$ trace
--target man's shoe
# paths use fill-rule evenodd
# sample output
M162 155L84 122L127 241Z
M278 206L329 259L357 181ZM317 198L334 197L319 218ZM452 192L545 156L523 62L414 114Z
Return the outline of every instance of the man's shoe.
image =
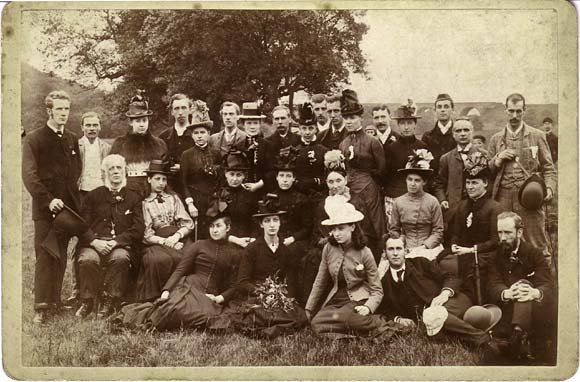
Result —
M82 318L86 318L93 310L93 303L92 299L88 300L84 300L80 307L75 314L75 316Z
M533 360L534 358L531 351L531 347L528 334L527 332L518 326L513 329L509 342L510 356L515 359L526 360Z
M77 295L75 294L73 294L65 300L63 304L64 308L67 309L71 309L75 307L79 302L79 299Z
M104 297L100 306L100 308L97 314L97 318L100 319L108 317L113 311L112 300L108 297Z
M39 310L38 312L37 310L33 318L32 323L36 325L43 325L45 322L46 324L47 316L47 315L45 311L43 310Z

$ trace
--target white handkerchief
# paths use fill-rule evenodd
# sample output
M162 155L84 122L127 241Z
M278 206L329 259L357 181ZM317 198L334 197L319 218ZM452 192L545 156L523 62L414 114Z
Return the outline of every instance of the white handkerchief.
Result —
M535 159L537 158L538 148L538 146L532 146L528 147L530 148L532 154L532 158Z

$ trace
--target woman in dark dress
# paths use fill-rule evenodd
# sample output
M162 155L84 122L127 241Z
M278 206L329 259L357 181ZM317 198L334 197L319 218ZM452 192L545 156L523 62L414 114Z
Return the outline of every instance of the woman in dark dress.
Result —
M172 175L169 168L169 163L155 160L151 162L147 173L151 191L150 195L142 202L145 227L143 242L146 245L136 285L136 301L149 301L159 297L163 286L169 278L183 254L185 243L192 244L189 236L194 227L193 221L187 212L180 198L176 193L167 191L168 178Z
M231 219L231 229L228 238L229 241L241 247L246 247L253 239L256 229L255 223L252 219L252 215L257 211L257 198L256 193L247 190L242 186L245 180L249 166L247 159L244 153L237 151L230 151L224 158L223 165L225 176L226 185L218 190L216 196L223 210Z
M218 187L220 158L219 152L211 148L208 143L210 134L210 129L213 124L211 120L208 119L192 123L187 129L192 129L192 134L194 145L189 149L183 152L181 159L180 169L182 189L184 193L184 199L191 217L197 220L197 231L198 235L197 239L204 239L208 238L208 223L206 220L206 212L213 194Z
M294 332L306 324L306 317L303 309L299 307L295 299L296 293L295 266L288 248L284 246L279 235L281 223L280 217L286 211L280 211L275 198L269 198L260 202L259 213L252 215L258 219L263 235L248 245L242 258L239 271L237 288L241 298L248 298L239 311L237 328L244 332L271 338L281 334ZM276 283L287 282L287 293L285 298L289 298L286 310L277 308L269 308L259 301L268 301L269 297L261 296L260 287L269 277Z
M173 330L181 328L212 328L211 325L223 310L225 305L235 296L235 285L241 252L237 246L227 242L227 236L230 229L230 218L220 214L216 216L219 208L210 206L208 210L210 239L198 241L188 248L177 267L162 289L161 296L153 303L132 304L123 307L119 316L115 318L115 322L125 327L147 330L151 329L162 330Z
M379 316L373 314L378 307L383 297L383 292L373 255L365 243L357 223L363 220L364 216L338 195L327 199L325 206L329 218L321 223L331 228L331 236L323 250L322 259L314 285L306 306L306 312L314 332L318 335L333 338L341 338L357 336L377 336L391 326Z

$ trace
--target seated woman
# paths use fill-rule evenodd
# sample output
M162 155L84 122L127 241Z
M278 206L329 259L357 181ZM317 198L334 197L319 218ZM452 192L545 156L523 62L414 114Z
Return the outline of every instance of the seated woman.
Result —
M407 193L395 199L392 214L392 218L389 223L389 236L394 237L404 236L409 250L406 258L423 257L433 260L443 249L442 245L444 226L441 208L437 199L423 190L433 170L429 168L429 163L433 158L432 154L424 149L415 150L404 168L397 171L406 176Z
M339 150L331 150L325 154L324 161L326 172L326 183L328 187L328 195L316 205L312 214L313 215L311 243L307 256L304 257L302 267L300 274L302 278L301 284L303 289L303 295L306 301L309 295L320 265L322 250L328 241L329 233L329 227L322 225L321 222L329 218L325 210L325 200L336 195L344 197L345 201L353 205L357 211L361 212L364 216L363 220L359 223L366 243L377 243L368 245L376 259L380 256L380 241L374 233L374 229L368 217L365 203L359 196L351 194L347 185L348 180L346 172L344 157Z
M239 247L228 242L227 237L231 225L229 216L220 213L216 202L207 210L210 239L197 241L187 249L172 275L162 288L161 296L154 302L130 304L122 308L119 316L115 318L115 322L121 326L146 330L154 328L158 330L173 330L181 328L206 328L223 310L228 301L235 296L235 285L241 252Z
M322 252L322 259L314 285L306 306L306 312L314 332L318 335L334 338L341 338L357 336L376 336L383 332L388 324L377 315L373 314L383 298L383 292L374 259L371 252L365 245L361 231L357 224L365 217L341 196L327 199L325 207L329 218L321 223L331 228L331 235ZM330 287L330 292L326 294Z
M306 324L306 316L303 309L299 307L295 299L296 293L296 286L294 262L287 247L282 244L279 234L281 223L280 217L286 211L279 211L276 198L271 198L266 195L266 200L260 201L258 213L253 215L258 221L264 235L248 245L240 264L237 289L241 297L248 299L246 306L260 304L257 308L253 307L249 310L242 309L241 325L238 325L242 331L265 336L271 338L284 333L289 333L299 329ZM287 282L287 293L283 296L268 296L268 290L275 284L279 284ZM287 305L283 310L276 306L276 302ZM268 284L268 288L263 287Z
M150 301L160 296L161 289L174 270L181 257L185 243L190 242L189 236L194 227L193 221L186 211L184 206L178 194L166 192L168 177L172 175L169 168L169 163L153 160L146 172L148 176L148 182L151 188L151 192L143 202L143 213L145 225L144 242L147 246L145 249L137 281L136 294L137 301Z
M468 198L461 201L457 208L453 226L451 226L451 249L445 251L439 255L440 265L447 270L451 271L458 275L462 281L461 289L473 302L482 305L487 295L483 289L487 284L488 268L498 245L497 224L497 217L502 211L501 205L489 197L487 190L491 174L487 164L489 159L480 152L471 153L465 162L464 176L465 180L465 188ZM479 273L479 280L475 276L474 268L476 255L478 257Z
M215 196L218 200L227 215L231 217L231 229L228 238L229 241L241 247L245 247L253 240L252 237L256 229L252 216L257 210L257 198L256 193L246 190L243 186L249 166L248 162L244 153L237 151L231 151L224 156L223 165L225 173L226 186L220 188Z

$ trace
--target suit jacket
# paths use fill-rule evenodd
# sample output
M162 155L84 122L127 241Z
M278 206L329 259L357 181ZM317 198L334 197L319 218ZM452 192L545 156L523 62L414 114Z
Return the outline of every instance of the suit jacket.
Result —
M451 209L456 207L459 202L467 196L465 192L464 169L464 162L456 146L455 148L441 157L439 167L438 173L433 183L434 193L439 202L448 201ZM472 146L469 151L469 154L477 151L481 151L485 156L489 154L484 150L478 150Z
M78 181L81 171L82 164L80 156L77 136L65 129L61 138L46 125L44 127L34 130L25 137L22 146L22 173L23 183L32 196L32 216L34 220L51 219L52 215L48 207L53 199L58 198L77 212L80 208Z
M383 144L383 149L386 150L386 146L387 146L395 142L400 139L400 134L393 130L393 128L392 127L388 136L384 143L381 142L382 146Z
M461 282L455 275L440 268L435 261L430 261L425 258L418 257L405 260L405 268L404 279L407 287L409 288L428 306L435 297L440 294L443 288L452 290L454 294L458 294ZM395 297L393 288L394 280L392 279L390 269L388 269L381 281L384 293L384 298L377 312L385 315L391 319L398 315L405 310L395 302L399 299Z
M524 122L522 131L523 137L522 151L518 154L520 161L520 165L529 173L539 173L543 178L548 188L552 189L554 193L557 189L557 177L547 141L543 132L525 123ZM507 148L505 139L507 126L503 129L491 137L488 148L490 157L489 166L492 171L495 175L495 179L493 187L493 198L496 198L504 172L504 160L499 168L495 166L495 160L497 155ZM535 156L531 148L536 146L536 151Z
M168 155L168 159L171 165L180 164L181 157L184 151L194 146L194 142L190 130L186 130L181 137L177 136L174 126L163 131L158 137L166 143Z
M552 158L552 159L555 165L558 160L558 136L553 132L548 132L550 133L546 133L546 139L549 146Z
M489 270L488 291L491 302L500 304L502 303L501 296L502 291L509 288L512 284L521 279L529 280L534 287L540 290L544 296L551 294L553 286L553 279L548 265L542 251L521 240L518 252L518 262L512 263L507 256L499 251L497 251L495 261L491 263Z
M301 140L300 136L293 132L289 131L285 137L281 137L277 131L276 131L265 139L271 145L273 152L276 157L279 156L280 149L290 146L296 146L300 144Z
M101 162L110 153L111 149L111 145L100 138L96 138L100 153L100 158ZM79 149L81 161L81 165L84 165L84 160L87 140L83 137L78 140ZM81 177L79 177L78 185L80 188ZM82 176L82 171L81 174Z
M338 276L340 268L342 267L347 286L346 287L348 295L351 301L359 301L367 299L365 305L369 308L372 314L377 309L383 297L383 291L380 282L375 261L370 249L366 247L361 250L356 250L352 247L348 248L346 253L340 248L327 243L322 252L322 257L317 276L307 303L305 309L314 312L318 310L324 294L329 284L332 283L332 289L322 304L322 308L331 300L338 290ZM363 264L365 270L360 274L355 271L356 264Z
M437 173L441 157L456 147L456 142L453 136L453 120L450 129L444 135L438 127L438 122L436 122L433 129L424 133L421 139L426 144L428 149L433 155L434 159L431 163L432 168L436 171L434 172Z
M142 199L138 194L124 187L119 191L118 196L114 196L107 187L101 186L89 192L84 200L81 212L81 216L89 225L89 230L81 237L81 241L84 245L88 245L93 239L100 238L114 238L120 246L134 246L140 244L143 238L145 229L143 216ZM113 228L115 233L114 237L112 235Z
M317 134L317 142L322 145L326 147L330 150L334 150L339 149L340 144L347 134L347 131L344 125L342 130L337 137L332 137L332 131L333 127L331 125L329 128Z
M238 128L237 129L233 141L231 145L227 145L224 137L225 133L225 130L215 133L210 136L208 144L213 150L219 152L222 159L230 150L230 148L238 147L244 143L247 138L247 134Z

